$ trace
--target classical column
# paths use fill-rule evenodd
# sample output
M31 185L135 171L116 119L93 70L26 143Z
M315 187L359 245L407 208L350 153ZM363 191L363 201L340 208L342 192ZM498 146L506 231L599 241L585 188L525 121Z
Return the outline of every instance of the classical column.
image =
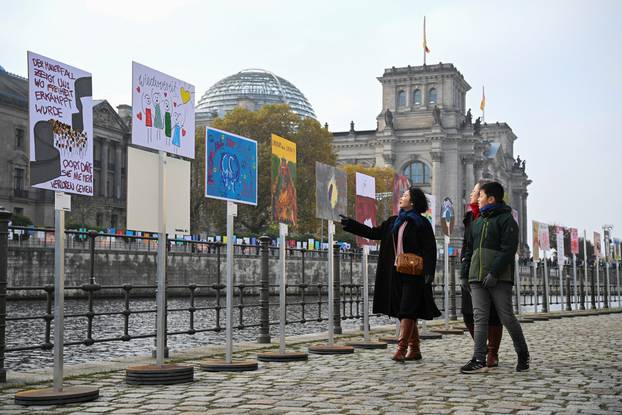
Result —
M521 230L522 241L523 245L527 244L528 217L527 216L527 202L528 192L524 191L521 196L521 225L520 232Z
M474 161L472 156L468 155L463 157L463 161L465 164L465 176L466 196L467 198L475 184Z
M432 194L436 197L435 210L437 217L440 212L441 198L443 197L441 188L442 184L442 167L443 155L441 151L433 151L430 153L432 160Z
M108 156L109 143L108 143L107 139L103 138L102 143L101 151L102 149L101 158L101 185L103 190L100 194L105 197L112 197L108 193L107 185L108 173L108 165L109 161Z
M115 163L114 161L115 169L115 193L114 197L117 199L121 199L122 191L122 176L121 171L122 167L122 148L120 142L115 149Z

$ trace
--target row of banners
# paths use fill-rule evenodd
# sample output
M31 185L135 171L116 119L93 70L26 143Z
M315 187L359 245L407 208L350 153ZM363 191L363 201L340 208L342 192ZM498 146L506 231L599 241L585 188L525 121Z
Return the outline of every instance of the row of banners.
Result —
M544 223L532 221L533 251L533 257L534 261L540 261L540 250L542 250L546 256L546 252L552 249L550 240L555 239L558 261L563 261L566 256L571 257L580 253L578 229L551 225ZM605 230L604 236L605 244L605 252L603 253L601 242L601 234L598 232L594 232L593 237L594 257L601 258L604 253L605 258L620 261L622 258L622 241L616 237L612 239L608 230ZM551 238L552 231L555 235L555 238Z
M54 191L89 196L94 194L92 75L88 72L32 52L28 52L30 135L30 176L31 186ZM190 159L195 158L195 90L193 85L133 61L132 66L132 144ZM206 128L205 197L253 205L257 205L257 141L213 128ZM156 231L157 213L154 207L158 192L156 176L157 162L155 155L132 148L128 155L128 228ZM297 222L296 167L296 143L272 134L271 180L272 216L274 221L295 226ZM337 222L340 214L347 215L347 177L342 170L317 162L316 167L316 217ZM187 190L179 193L189 173L189 162L167 157L168 181L173 183L168 190L169 233L183 233L189 226L189 203L181 203L190 196ZM356 218L369 226L376 226L376 205L375 178L356 173ZM393 190L393 212L397 214L399 198L410 184L406 176L395 176ZM426 215L434 223L434 197L429 195L431 210Z

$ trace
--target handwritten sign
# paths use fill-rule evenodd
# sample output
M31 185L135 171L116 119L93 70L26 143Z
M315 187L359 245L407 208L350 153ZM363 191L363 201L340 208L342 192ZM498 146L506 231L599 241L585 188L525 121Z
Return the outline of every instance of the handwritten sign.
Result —
M195 149L194 145L195 135L195 90L194 86L148 67L133 61L132 70L132 143L145 147L167 152L189 158L194 158Z
M93 142L92 119L92 78L90 73L32 52L28 52L30 143L30 183L34 187L62 192L93 196Z

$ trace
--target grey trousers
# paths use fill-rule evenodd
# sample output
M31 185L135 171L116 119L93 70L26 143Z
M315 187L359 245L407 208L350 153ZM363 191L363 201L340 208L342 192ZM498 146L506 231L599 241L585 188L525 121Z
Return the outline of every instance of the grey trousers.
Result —
M470 283L474 315L474 358L479 361L486 361L488 325L491 301L495 306L501 322L511 336L515 351L519 354L524 354L528 353L528 347L525 340L522 329L513 312L512 305L512 293L513 285L509 282L502 281L492 288L483 288L481 283Z

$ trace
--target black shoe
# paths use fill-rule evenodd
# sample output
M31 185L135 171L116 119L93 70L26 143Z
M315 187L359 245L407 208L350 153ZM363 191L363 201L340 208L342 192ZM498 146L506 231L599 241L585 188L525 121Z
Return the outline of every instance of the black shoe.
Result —
M516 371L519 372L528 371L530 366L530 358L529 353L522 353L518 355L518 362L516 367Z
M487 372L488 368L486 365L486 362L479 361L475 359L473 359L470 361L460 369L460 372L464 374L470 374Z

